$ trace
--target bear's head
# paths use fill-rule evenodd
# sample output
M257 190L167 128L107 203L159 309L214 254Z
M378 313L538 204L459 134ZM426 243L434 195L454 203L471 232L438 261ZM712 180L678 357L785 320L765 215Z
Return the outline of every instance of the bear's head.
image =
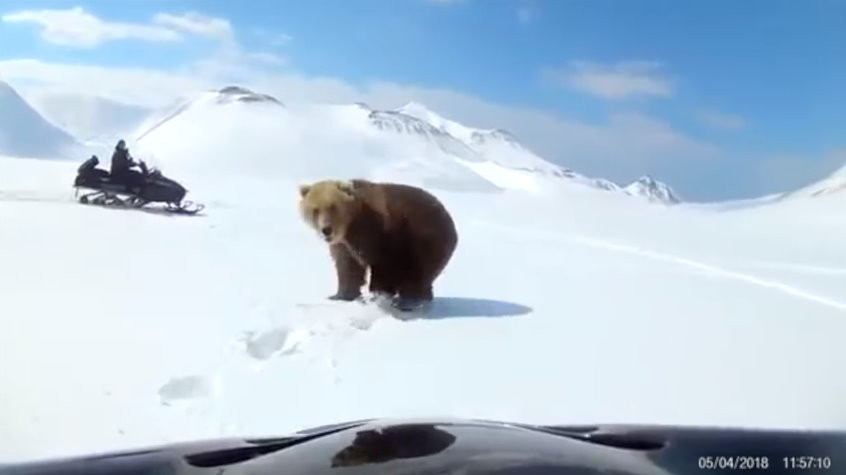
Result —
M319 233L322 238L329 244L337 244L345 238L348 227L357 214L359 204L352 183L344 181L332 180L326 180L307 185L300 185L299 190L301 199L299 205L300 212L303 220Z

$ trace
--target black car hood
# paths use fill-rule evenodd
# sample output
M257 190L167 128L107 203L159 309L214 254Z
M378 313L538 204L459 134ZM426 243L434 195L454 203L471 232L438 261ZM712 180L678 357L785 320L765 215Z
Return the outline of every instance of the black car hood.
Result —
M630 475L750 472L761 473L846 473L846 432L750 430L698 427L628 425L567 426L541 426L482 420L377 420L351 422L315 428L278 438L223 440L172 445L134 451L23 464L0 466L0 474L31 475L53 474L94 475L121 474L206 475L364 474L381 473L401 475L420 474L575 474Z

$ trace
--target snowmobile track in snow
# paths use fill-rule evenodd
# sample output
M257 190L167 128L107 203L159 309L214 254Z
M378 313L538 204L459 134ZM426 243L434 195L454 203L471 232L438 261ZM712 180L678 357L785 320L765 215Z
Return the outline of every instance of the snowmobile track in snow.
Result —
M0 191L0 202L19 203L32 203L70 205L82 206L101 209L125 211L137 211L161 216L180 217L205 217L205 205L195 213L170 210L163 206L146 206L142 207L132 206L127 206L105 205L93 203L81 203L78 198L71 195L45 195L22 192L10 193Z
M0 201L4 202L27 203L40 203L63 204L76 204L77 200L72 196L68 195L68 196L56 194L51 195L23 192L6 192L0 191Z
M790 272L839 276L846 277L846 268L842 267L835 267L816 265L811 265L785 262L763 261L744 262L743 264L763 269L778 270L782 270Z
M616 243L604 239L580 236L566 235L559 233L551 233L535 230L522 230L516 231L512 228L480 222L479 225L514 235L519 235L539 239L549 239L550 236L555 236L556 242L569 241L581 245L639 256L655 260L667 262L693 268L714 275L729 279L745 282L749 284L777 291L784 294L846 312L846 303L829 297L819 295L782 282L767 279L753 275L720 267L688 258L644 249L629 245Z

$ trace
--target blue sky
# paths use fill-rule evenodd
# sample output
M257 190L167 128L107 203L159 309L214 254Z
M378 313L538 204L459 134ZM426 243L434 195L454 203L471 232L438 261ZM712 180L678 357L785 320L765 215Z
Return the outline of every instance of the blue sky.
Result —
M252 2L153 0L143 1L41 2L5 0L1 5L4 23L0 27L0 74L26 83L60 81L23 68L13 60L32 59L44 64L72 64L181 74L179 85L198 74L233 75L239 80L292 90L353 100L419 100L440 113L473 125L506 127L547 158L586 173L626 182L646 172L672 184L683 196L702 200L747 197L801 186L843 165L846 131L846 3L836 0L645 0L641 1L571 0L333 0ZM77 6L89 17L44 14L45 10L68 11ZM193 23L178 22L191 12Z

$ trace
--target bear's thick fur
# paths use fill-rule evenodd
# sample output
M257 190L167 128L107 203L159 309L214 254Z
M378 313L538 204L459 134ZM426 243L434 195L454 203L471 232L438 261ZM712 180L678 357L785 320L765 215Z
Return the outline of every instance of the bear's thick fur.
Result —
M450 214L437 198L423 189L404 184L378 183L358 179L349 181L327 180L300 186L300 211L305 222L315 229L328 244L336 267L338 286L336 294L330 299L353 300L360 297L367 270L370 271L369 289L372 294L380 293L399 298L399 306L410 306L433 300L433 282L442 272L451 258L458 242L456 227Z

